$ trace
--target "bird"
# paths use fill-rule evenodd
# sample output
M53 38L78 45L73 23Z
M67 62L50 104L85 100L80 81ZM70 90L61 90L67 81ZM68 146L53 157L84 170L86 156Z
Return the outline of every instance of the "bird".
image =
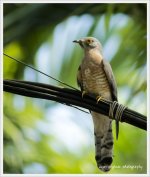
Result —
M77 83L80 88L82 92L82 96L83 98L85 94L88 94L95 97L97 101L101 100L102 98L108 100L113 101L117 101L117 86L113 72L111 66L108 61L105 60L104 57L102 49L102 45L99 40L93 37L83 37L82 39L72 41L75 43L78 43L84 51L84 56L80 65L77 72ZM101 171L106 172L110 171L112 162L113 162L113 149L114 141L112 131L112 120L107 116L93 111L89 111L92 116L93 121L94 125L95 147L95 157L97 164L98 167ZM116 122L116 135L118 139L119 128L119 124L120 123Z

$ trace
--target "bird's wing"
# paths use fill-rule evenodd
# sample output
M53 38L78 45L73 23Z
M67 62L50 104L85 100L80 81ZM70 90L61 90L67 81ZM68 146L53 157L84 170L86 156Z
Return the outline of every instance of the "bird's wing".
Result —
M113 76L113 72L112 69L110 65L107 61L103 60L103 67L108 81L110 88L113 102L114 101L118 101L117 96L117 86L114 75ZM116 121L116 139L118 139L119 131L119 123L120 122Z
M117 101L118 100L117 97L117 86L114 75L113 76L113 72L112 69L110 65L107 61L103 60L103 68L105 73L110 87L112 98L113 101Z
M78 86L82 89L80 90L83 91L83 84L81 70L81 64L78 69L77 76L77 82Z

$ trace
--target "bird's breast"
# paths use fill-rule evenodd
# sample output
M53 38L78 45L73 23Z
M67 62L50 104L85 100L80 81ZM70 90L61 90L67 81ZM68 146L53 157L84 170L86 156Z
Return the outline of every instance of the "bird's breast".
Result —
M106 98L109 99L110 99L111 95L110 97L110 89L108 81L106 76L102 65L93 65L89 63L90 64L85 65L84 64L82 68L81 71L82 69L83 86L84 90L90 93L96 94L97 95L101 95Z

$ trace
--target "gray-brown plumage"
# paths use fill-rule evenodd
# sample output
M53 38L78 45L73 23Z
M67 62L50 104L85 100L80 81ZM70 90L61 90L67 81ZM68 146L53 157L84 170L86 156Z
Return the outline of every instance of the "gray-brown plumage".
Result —
M106 61L104 60L102 52L102 47L100 43L96 38L90 37L86 37L79 40L72 41L80 44L84 51L84 57L80 66L79 67L77 76L77 80L78 84L80 87L82 92L85 92L94 95L95 97L100 96L103 98L114 101L117 101L117 89L116 84L110 64ZM110 170L112 161L113 161L113 145L112 126L112 122L109 118L104 115L91 111L91 113L93 120L94 125L95 145L95 151L96 155L95 156L97 163L98 168L105 172Z

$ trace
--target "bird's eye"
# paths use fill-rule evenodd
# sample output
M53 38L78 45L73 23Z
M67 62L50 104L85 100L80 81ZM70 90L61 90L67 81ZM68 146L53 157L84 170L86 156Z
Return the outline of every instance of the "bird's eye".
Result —
M88 44L92 42L91 41L89 38L87 41Z

